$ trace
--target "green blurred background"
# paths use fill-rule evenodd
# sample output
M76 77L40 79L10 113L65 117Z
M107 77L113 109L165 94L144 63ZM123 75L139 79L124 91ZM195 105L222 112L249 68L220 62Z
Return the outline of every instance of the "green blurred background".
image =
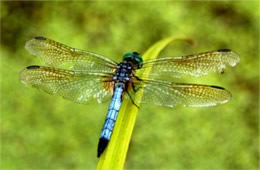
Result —
M122 54L132 51L143 53L153 44L159 40L173 35L189 37L196 42L193 46L180 42L173 43L159 56L174 56L185 55L222 48L229 48L241 55L241 62L234 68L228 67L223 75L216 73L211 73L207 76L195 78L189 76L172 81L179 82L188 82L223 86L233 94L233 99L226 104L207 108L193 108L177 107L172 109L145 104L141 106L132 138L125 166L126 169L259 169L259 151L259 46L259 1L226 1L212 2L206 1L196 2L188 1L170 2L144 1L124 2L120 1L98 2L72 2L64 1L46 2L1 2L1 169L92 169L96 167L98 160L96 156L98 138L102 127L109 103L82 105L65 100L58 96L52 96L38 90L23 85L19 79L19 72L26 66L35 64L44 65L40 59L29 54L24 48L25 42L36 36L44 36L76 48L89 50L109 57L120 62Z

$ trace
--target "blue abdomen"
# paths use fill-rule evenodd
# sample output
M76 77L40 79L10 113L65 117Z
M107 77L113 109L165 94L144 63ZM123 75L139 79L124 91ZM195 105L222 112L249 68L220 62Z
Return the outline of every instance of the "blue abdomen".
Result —
M98 146L98 157L102 154L108 143L111 137L112 133L118 114L120 108L122 103L123 85L123 83L117 83L115 87L115 90L110 104L106 118L101 133Z

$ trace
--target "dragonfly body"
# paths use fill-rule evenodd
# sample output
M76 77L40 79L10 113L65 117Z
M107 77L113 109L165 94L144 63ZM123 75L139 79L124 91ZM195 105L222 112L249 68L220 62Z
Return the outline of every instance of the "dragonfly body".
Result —
M87 104L90 100L95 100L100 103L109 100L111 100L106 118L100 135L98 147L98 157L100 156L108 144L112 134L121 105L124 99L131 100L134 105L145 103L149 103L160 106L173 107L180 105L191 107L203 107L212 106L225 103L232 99L231 93L222 87L211 85L180 83L173 82L172 78L180 78L184 75L188 75L196 77L206 75L210 72L218 72L222 73L226 66L235 66L240 60L239 55L228 49L223 49L211 51L190 55L178 57L167 57L143 61L142 57L136 52L124 54L122 62L118 63L106 57L90 52L73 48L43 37L36 37L27 42L25 48L32 54L41 58L49 66L42 66L34 65L26 67L20 74L20 78L23 83L31 85L48 93L53 94L58 94L64 98L78 103Z
M140 61L136 61L136 58L141 58L138 53L134 52L135 53L129 53L125 54L124 59L125 60L117 65L117 69L113 78L115 86L114 88L114 92L109 106L107 115L101 133L98 146L98 157L102 154L108 143L111 137L117 117L122 103L123 97L123 92L127 92L131 78L132 77L135 70L135 68L139 68L141 65L138 66L139 62Z

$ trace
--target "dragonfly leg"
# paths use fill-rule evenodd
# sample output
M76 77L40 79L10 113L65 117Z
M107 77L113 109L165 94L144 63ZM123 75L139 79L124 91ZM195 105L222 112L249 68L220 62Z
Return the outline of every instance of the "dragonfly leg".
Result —
M136 89L134 83L132 82L131 84L134 92L136 93L140 88L140 87Z
M133 75L137 80L142 81L144 81L135 75Z
M130 99L135 106L139 109L139 107L134 101L128 91L126 91Z

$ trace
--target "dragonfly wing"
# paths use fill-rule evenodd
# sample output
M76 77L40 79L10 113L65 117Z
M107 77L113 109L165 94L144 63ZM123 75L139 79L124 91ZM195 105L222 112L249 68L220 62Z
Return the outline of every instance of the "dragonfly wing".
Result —
M20 74L20 78L23 83L31 85L48 93L53 94L57 94L64 97L66 99L73 101L77 103L87 103L90 99L94 99L100 102L106 101L106 100L111 98L113 91L114 84L113 83L111 74L101 73L91 73L83 71L74 71L52 68L53 67L35 66L29 66L23 70Z
M232 97L230 92L221 87L215 86L192 84L175 83L171 82L146 79L148 80L135 80L136 83L134 83L135 90L131 90L130 94L133 99L136 103L149 103L157 105L170 107L174 107L178 105L183 105L189 107L202 107L213 106L217 104L222 104L228 102Z
M220 72L222 73L227 65L234 66L238 63L240 59L238 54L228 49L222 49L220 50L212 51L191 55L180 57L174 57L160 58L152 60L148 60L144 62L143 67L137 71L136 75L140 77L144 74L149 74L151 78L160 78L165 77L169 78L175 77L179 78L185 75L190 75L196 77L206 75L210 72ZM152 68L151 72L147 71Z
M33 55L40 57L47 64L51 66L57 67L61 67L67 69L79 70L83 70L95 72L112 72L115 68L117 64L117 63L110 59L100 55L85 51L73 48L62 44L53 40L42 37L36 37L31 40L30 40L26 43L25 48Z

